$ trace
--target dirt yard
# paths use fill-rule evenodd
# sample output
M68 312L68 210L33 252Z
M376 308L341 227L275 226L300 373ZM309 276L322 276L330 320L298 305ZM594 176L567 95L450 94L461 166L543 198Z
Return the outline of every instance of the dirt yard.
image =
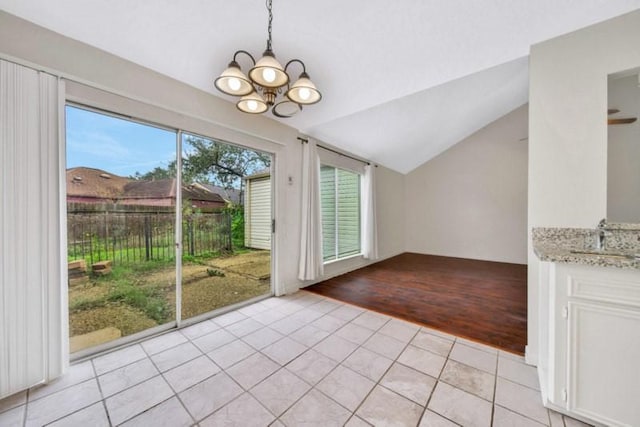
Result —
M86 277L71 280L69 291L69 321L72 352L122 336L130 335L160 324L172 322L175 317L175 281L174 266L168 264L141 268L114 268L112 274L101 277ZM182 267L182 318L185 319L270 292L270 280L271 260L269 251L252 251L242 254L184 263Z

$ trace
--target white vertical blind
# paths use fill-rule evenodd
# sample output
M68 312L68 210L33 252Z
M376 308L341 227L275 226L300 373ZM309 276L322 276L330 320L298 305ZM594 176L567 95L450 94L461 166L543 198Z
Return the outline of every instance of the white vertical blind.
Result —
M360 201L360 175L349 171L336 168L332 166L321 165L321 193L322 215L323 247L323 261L332 261L361 253L361 239L360 216L361 212Z
M360 218L361 214L360 197L360 175L352 172L336 169L337 187L336 191L337 205L336 209L337 225L337 236L338 242L336 255L338 259L358 254L361 252L361 237Z
M0 60L0 191L2 201L0 212L0 335L0 398L56 377L62 373L67 363L68 340L66 330L66 270L61 268L61 256L64 243L61 229L64 207L61 203L60 180L64 169L63 150L60 135L61 88L56 77L5 61Z
M322 245L322 221L320 191L320 164L316 144L312 141L303 144L302 173L301 232L301 238L299 268L298 279L303 280L313 280L322 276L323 272Z

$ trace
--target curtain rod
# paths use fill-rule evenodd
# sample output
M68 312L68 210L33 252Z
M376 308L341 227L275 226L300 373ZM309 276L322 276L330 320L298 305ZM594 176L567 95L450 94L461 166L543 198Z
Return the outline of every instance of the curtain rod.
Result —
M345 157L361 162L367 165L371 165L371 163L363 160L343 153L328 147L319 144L315 144L319 147L326 150ZM297 137L297 139L303 143L308 143L307 139L301 137ZM377 165L374 166L377 167Z
M367 165L370 165L371 163L355 157L345 154L333 149L317 144L317 146L321 148L334 153L363 163Z

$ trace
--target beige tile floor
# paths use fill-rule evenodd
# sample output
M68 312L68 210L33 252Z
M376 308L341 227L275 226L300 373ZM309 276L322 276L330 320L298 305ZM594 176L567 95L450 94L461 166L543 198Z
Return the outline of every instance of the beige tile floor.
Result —
M66 376L48 385L41 386L0 401L0 426L7 426L243 426L479 426L568 427L585 425L542 407L535 368L526 365L520 357L430 329L321 297L304 291L289 296L269 299L178 331L174 331L73 365Z

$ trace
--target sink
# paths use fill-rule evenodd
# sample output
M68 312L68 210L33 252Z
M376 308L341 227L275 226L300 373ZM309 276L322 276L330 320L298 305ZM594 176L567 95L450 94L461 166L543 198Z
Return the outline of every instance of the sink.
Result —
M596 250L592 250L587 249L583 250L573 250L569 251L573 254L586 255L617 258L631 259L631 260L640 258L640 254L625 253L625 252L618 251Z

